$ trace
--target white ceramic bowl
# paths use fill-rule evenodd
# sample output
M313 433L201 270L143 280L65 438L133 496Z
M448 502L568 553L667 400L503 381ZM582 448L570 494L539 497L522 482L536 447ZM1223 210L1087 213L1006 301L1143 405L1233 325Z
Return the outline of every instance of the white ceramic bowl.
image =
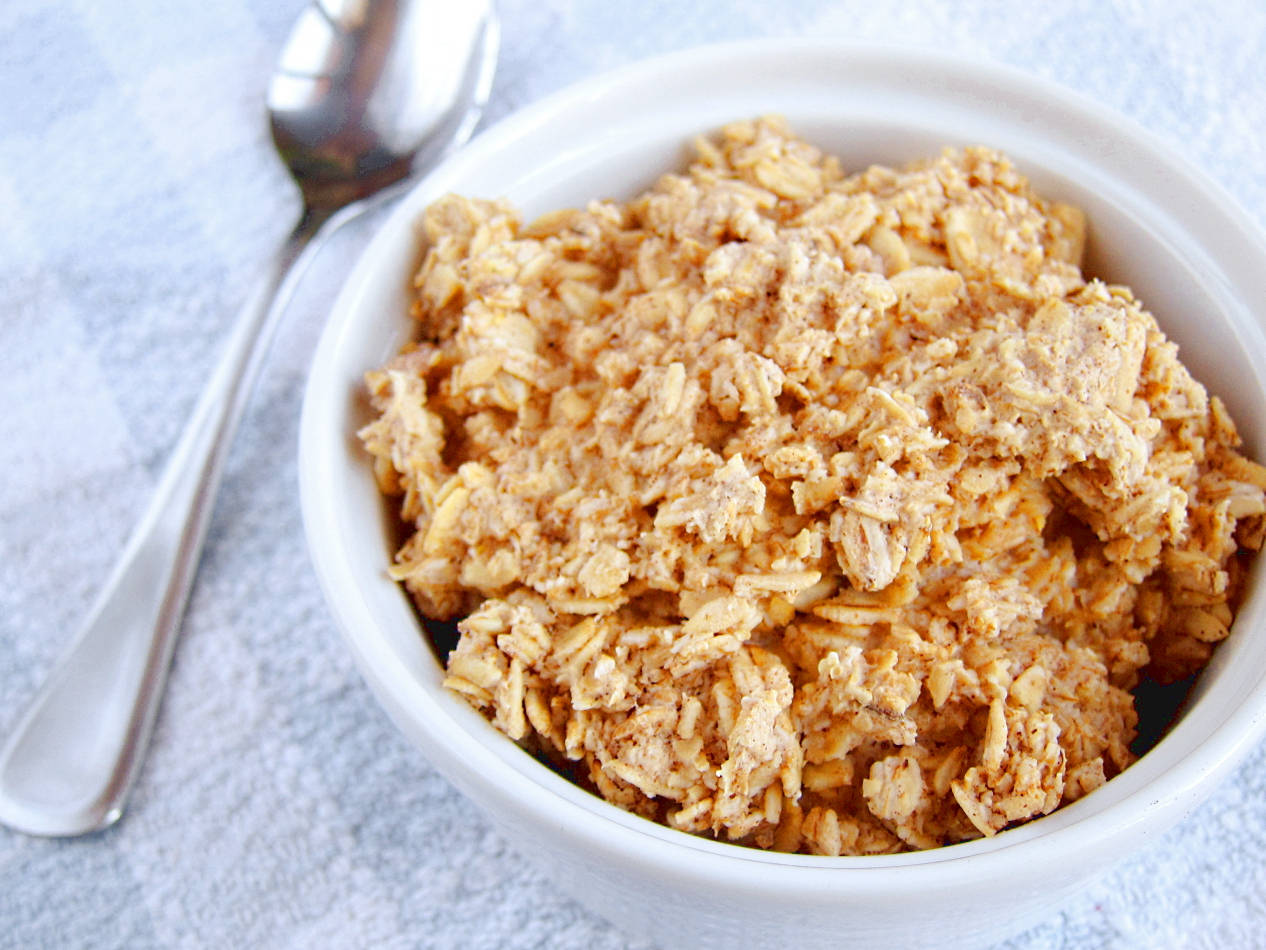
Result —
M395 536L354 432L368 420L361 375L391 355L408 336L407 287L420 256L414 222L425 205L446 191L511 199L527 216L599 197L628 197L684 162L692 136L738 118L781 112L797 132L855 167L933 155L942 145L983 143L1007 151L1042 193L1081 205L1090 215L1089 271L1132 286L1175 340L1194 373L1227 401L1253 455L1266 446L1266 337L1251 312L1266 313L1266 241L1213 183L1118 115L1015 71L920 52L813 42L764 42L714 47L669 56L582 83L501 122L429 175L390 217L360 260L334 308L313 363L301 427L302 504L312 557L325 594L366 681L397 725L452 782L486 812L519 851L539 861L567 892L630 932L669 947L746 946L979 945L1035 922L1118 858L1183 817L1266 732L1266 604L1259 562L1231 638L1220 647L1184 716L1156 748L1100 790L1050 816L988 839L922 853L837 859L760 852L685 835L626 814L574 786L525 754L441 685L441 669L405 596L384 574Z

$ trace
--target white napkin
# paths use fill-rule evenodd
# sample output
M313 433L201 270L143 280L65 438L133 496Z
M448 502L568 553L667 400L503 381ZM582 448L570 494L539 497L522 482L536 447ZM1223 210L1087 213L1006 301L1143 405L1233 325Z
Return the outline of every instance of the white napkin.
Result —
M150 756L124 821L86 840L41 841L0 829L0 947L634 947L623 935L561 895L395 733L356 674L327 614L305 554L296 496L296 421L306 365L325 309L371 223L363 223L336 238L302 286L235 447ZM149 4L128 0L7 0L0 8L0 650L0 735L7 731L82 618L147 496L254 278L297 214L297 199L269 148L261 95L278 48L303 0L227 0ZM915 44L1006 61L1084 92L1140 122L1219 180L1259 223L1266 217L1266 10L1258 0L1227 0L1215 6L1098 0L1043 5L874 0L865 4L750 0L621 3L503 0L503 50L490 122L568 82L646 55L708 41L765 35L834 35ZM1242 947L1266 945L1266 749L1259 749L1204 807L1009 947Z

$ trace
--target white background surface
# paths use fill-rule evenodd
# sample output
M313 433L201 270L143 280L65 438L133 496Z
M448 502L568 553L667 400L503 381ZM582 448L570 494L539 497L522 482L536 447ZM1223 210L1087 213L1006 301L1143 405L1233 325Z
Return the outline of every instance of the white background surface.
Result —
M559 895L394 732L355 673L327 615L305 554L296 496L295 437L304 373L323 314L372 221L338 235L299 290L233 454L150 756L125 820L104 834L70 842L31 839L0 829L0 947L631 947L619 933ZM170 3L8 0L0 8L0 622L0 735L5 734L80 621L139 511L263 260L290 227L299 204L271 151L262 116L262 88L301 0L174 0ZM1017 12L1017 4L780 2L627 2L502 1L503 51L488 122L567 83L654 53L716 40L765 35L839 36L925 46L1012 64L1090 95L1145 126L1218 180L1260 225L1266 218L1266 10L1255 0L1210 5L1092 0ZM1176 829L1120 866L1062 912L1007 947L1266 947L1266 749L1259 750L1216 795Z

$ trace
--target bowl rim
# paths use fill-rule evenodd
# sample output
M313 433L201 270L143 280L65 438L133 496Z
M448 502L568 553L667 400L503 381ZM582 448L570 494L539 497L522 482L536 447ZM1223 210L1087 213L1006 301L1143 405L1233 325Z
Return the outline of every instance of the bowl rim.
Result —
M480 788L501 807L589 849L658 873L688 873L756 893L776 889L830 895L845 887L853 894L879 896L928 885L928 879L966 885L1021 871L1031 862L1026 844L1040 838L1047 861L1074 856L1093 838L1103 843L1166 828L1201 800L1266 734L1266 670L1249 690L1252 698L1212 724L1184 758L1164 768L1147 768L1150 753L1111 782L1123 794L1101 808L1088 797L998 836L931 850L870 857L826 857L769 852L689 835L633 816L578 788L526 755L498 732L492 733L519 762L513 762L467 734L487 721L452 697L436 696L362 637L374 624L369 608L327 535L337 511L337 498L320 476L334 437L328 430L337 394L312 383L329 375L346 321L366 291L367 260L418 211L424 198L483 158L547 127L575 108L697 70L798 58L865 57L961 75L1055 107L1127 146L1130 155L1144 154L1156 173L1167 175L1197 196L1266 271L1266 237L1219 184L1151 132L1086 96L1009 66L914 47L822 39L765 39L711 44L661 55L578 81L498 121L426 175L377 230L337 299L313 360L300 423L300 493L309 554L330 609L363 676L394 718L424 724L441 720L458 724L455 732L425 726L425 752L438 768L464 789ZM1197 729L1190 716L1176 725L1154 751ZM573 806L560 823L559 806ZM499 782L485 780L491 769Z

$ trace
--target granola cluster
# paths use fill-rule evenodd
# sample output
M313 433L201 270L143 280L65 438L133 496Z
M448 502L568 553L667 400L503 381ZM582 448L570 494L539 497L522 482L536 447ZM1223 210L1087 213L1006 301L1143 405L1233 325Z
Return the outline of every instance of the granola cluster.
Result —
M366 380L378 418L361 432L381 483L413 530L391 568L429 618L463 618L445 680L510 736L544 750L608 800L673 827L762 847L840 856L928 848L994 833L1084 795L1130 764L1137 717L1131 692L1143 675L1172 681L1198 670L1228 630L1249 554L1263 543L1266 469L1245 458L1225 407L1188 374L1167 338L1129 290L1083 277L1084 218L1076 208L1043 200L1004 156L981 147L949 151L900 171L878 166L847 176L838 163L770 119L736 123L698 144L695 162L627 203L596 202L523 225L507 204L447 196L425 213L426 258L415 281L419 340Z

